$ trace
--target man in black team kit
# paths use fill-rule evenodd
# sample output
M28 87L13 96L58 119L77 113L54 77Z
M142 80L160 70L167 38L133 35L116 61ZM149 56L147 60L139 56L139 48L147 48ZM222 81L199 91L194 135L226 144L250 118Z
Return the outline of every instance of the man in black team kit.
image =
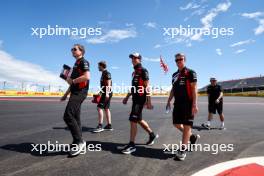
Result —
M98 68L102 73L101 79L100 80L100 84L101 90L99 94L101 95L101 98L97 106L98 113L98 117L99 123L97 127L94 131L96 133L101 132L105 130L112 131L113 129L111 123L111 113L109 107L110 109L110 103L112 96L112 91L111 89L112 85L111 74L106 68L107 66L105 61L102 61L98 63ZM105 112L107 123L107 124L104 128L102 127L103 121L103 109Z
M125 154L131 154L131 153L136 151L135 144L135 139L137 132L137 124L141 124L140 125L149 135L149 139L146 145L153 145L156 138L159 136L154 134L154 133L146 121L142 119L142 111L145 104L148 110L154 108L151 104L151 100L149 86L149 77L148 72L141 64L141 56L139 53L129 54L129 58L131 58L134 69L132 83L131 93L126 94L128 95L123 99L123 104L127 104L128 99L132 94L132 110L130 114L129 121L130 119L130 141L128 145L124 147L124 148L121 152Z
M216 114L216 110L219 115L221 123L219 130L220 129L225 129L224 124L223 104L223 93L222 88L221 86L217 84L217 82L216 78L211 78L210 81L211 84L207 87L208 101L208 119L207 123L203 123L202 126L208 129L212 128L211 127L211 121L213 117L213 114Z
M71 132L73 139L72 146L71 144L70 156L76 156L80 154L85 148L86 147L86 143L82 138L82 130L80 117L81 109L81 105L87 96L88 91L89 87L90 72L89 71L89 62L84 59L84 56L85 50L83 46L79 44L75 44L71 50L73 57L76 59L71 76L66 79L68 80L66 80L70 86L61 99L61 101L67 100L66 99L68 94L70 93L70 97L64 113L64 120Z
M193 124L194 116L198 111L197 102L197 77L195 71L192 70L186 67L185 64L186 58L184 54L180 53L175 55L175 61L179 70L172 75L172 89L171 89L167 104L166 109L170 109L171 105L169 104L174 96L173 122L173 125L182 132L182 145L178 151L176 152L175 159L180 160L184 160L186 156L188 142L190 141L191 144L195 144L197 140L200 136L198 135L192 134L191 129Z

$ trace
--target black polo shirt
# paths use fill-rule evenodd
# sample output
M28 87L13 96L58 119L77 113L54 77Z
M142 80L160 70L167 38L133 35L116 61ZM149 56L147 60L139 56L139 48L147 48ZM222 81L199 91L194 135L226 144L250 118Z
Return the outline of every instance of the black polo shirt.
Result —
M209 103L214 103L216 100L220 95L222 91L222 87L220 85L216 84L215 86L211 85L210 84L207 88L207 93L209 97ZM224 99L222 98L219 100L221 101Z
M73 70L71 75L71 79L75 79L83 75L85 71L90 71L89 64L89 62L83 58L76 60L75 65L74 63ZM72 94L73 93L80 92L87 93L89 88L89 80L80 83L72 84L70 88Z
M105 70L103 71L102 72L102 73L100 81L100 85L103 92L101 93L106 94L107 82L108 81L112 79L111 77L111 73L109 71ZM110 86L112 86L112 82L111 80ZM110 91L109 89L108 91Z
M134 71L132 75L132 86L131 90L132 96L132 100L139 103L145 103L147 93L146 92L146 88L144 86L144 81L150 80L149 79L149 75L147 69L143 68L141 63L134 66Z
M172 88L175 101L175 103L183 103L186 101L192 101L192 96L191 83L197 82L197 76L195 71L190 69L186 67L184 67L180 72L179 70L172 75Z

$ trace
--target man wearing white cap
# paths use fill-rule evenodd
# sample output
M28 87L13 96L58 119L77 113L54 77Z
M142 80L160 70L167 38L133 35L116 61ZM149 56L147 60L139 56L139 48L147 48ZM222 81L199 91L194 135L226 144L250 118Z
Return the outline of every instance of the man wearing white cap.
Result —
M135 143L135 139L137 132L137 124L139 124L149 135L149 139L146 143L146 145L153 145L156 138L158 138L158 135L153 132L146 121L142 119L142 111L145 105L147 109L153 109L153 107L151 103L150 91L149 86L149 75L147 70L143 67L142 68L141 60L142 56L138 53L134 53L129 55L129 58L131 58L134 69L133 75L131 92L127 94L127 95L123 100L123 104L127 104L128 99L132 94L132 108L129 119L130 121L130 140L129 144L124 147L121 152L124 154L131 154L131 153L136 151Z
M203 123L202 126L208 129L212 128L211 127L211 121L213 117L213 114L216 114L216 110L219 115L221 123L219 130L220 129L225 129L224 126L224 122L223 105L223 93L222 88L221 86L217 84L217 82L216 78L210 78L210 82L211 84L207 87L208 101L208 110L209 114L208 115L208 119L207 123Z

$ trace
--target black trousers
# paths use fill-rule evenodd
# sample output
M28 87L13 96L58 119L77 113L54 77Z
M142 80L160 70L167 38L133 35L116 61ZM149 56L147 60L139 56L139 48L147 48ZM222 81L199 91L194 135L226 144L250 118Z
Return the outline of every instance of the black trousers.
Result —
M64 116L64 120L68 127L72 135L74 144L75 143L79 143L82 142L82 130L80 117L81 109L81 105L87 96L87 93L79 92L77 93L73 93L71 94L67 105L65 111Z

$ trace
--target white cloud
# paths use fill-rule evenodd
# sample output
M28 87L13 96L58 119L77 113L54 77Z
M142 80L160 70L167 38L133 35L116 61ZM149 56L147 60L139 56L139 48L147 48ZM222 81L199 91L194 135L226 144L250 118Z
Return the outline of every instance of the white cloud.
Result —
M154 22L146 22L148 23L144 23L143 25L150 28L157 28L157 24Z
M222 54L222 50L219 48L217 48L216 51L217 55L221 56Z
M205 9L209 6L204 4L205 2L206 1L201 1L197 4L193 5L193 2L187 4L185 7L193 7L195 8L191 8L189 9L194 9L194 10L189 16L184 18L184 21L186 21L190 19L191 17L195 16L199 16L203 14L203 12L204 14L206 10ZM192 5L187 5L190 4Z
M259 12L247 13L243 13L240 15L246 18L256 20L258 23L258 27L254 29L254 31L255 35L259 35L263 33L264 33L264 12L261 12L257 11Z
M165 44L158 44L154 46L154 48L158 48L167 46L172 45L178 43L185 43L186 47L191 47L192 45L191 41L202 41L202 35L212 28L214 19L222 12L226 12L231 6L231 2L228 0L225 1L225 2L217 4L217 6L208 11L208 13L203 16L200 20L202 25L203 26L199 27L200 31L193 34L188 33L188 34L172 38L165 38ZM202 4L206 2L206 0L201 0L197 7L197 8L191 15L191 16L196 15L200 15L204 13L205 12L205 8L209 6L207 5ZM184 7L182 7L182 11L184 9L188 9L192 7L193 7L193 3L189 3ZM183 19L186 21L191 17L187 17Z
M120 41L129 38L135 38L137 35L137 33L135 29L134 28L131 28L127 29L115 29L109 30L106 34L99 37L92 38L87 40L88 43L94 44L111 43L119 42Z
M156 48L160 48L162 46L160 44L156 44L154 47L156 50Z
M160 58L155 58L143 57L143 60L150 62L160 62Z
M204 6L200 9L198 9L192 12L191 15L191 16L196 15L202 15L205 11L205 7L206 7L208 6Z
M64 85L65 83L59 77L59 75L51 72L36 64L33 64L25 61L19 60L2 50L0 50L0 79L3 81L22 81L33 82L41 84L43 84Z
M191 41L187 38L190 36L186 35L180 35L182 36L172 38L168 37L167 37L163 40L165 40L165 43L163 44L156 44L154 47L155 49L163 47L166 47L174 44L181 43L185 43L186 45L186 47L190 47L193 45L189 42Z
M158 48L167 46L179 43L185 43L186 47L191 47L192 45L191 41L200 41L204 40L202 38L203 33L204 33L209 30L213 27L213 22L214 20L220 13L225 12L231 7L231 2L228 0L225 1L225 2L217 4L217 6L208 11L209 12L200 19L202 26L198 28L200 28L200 32L198 32L194 34L189 34L183 35L176 37L172 38L168 37L163 40L165 40L165 44L158 44L154 46L154 48ZM205 8L209 6L207 5L201 4L206 2L203 0L198 4L200 6L193 12L191 16L194 15L200 15L204 13L205 12ZM183 9L187 9L192 7L193 5L193 3L189 3L184 7L181 8ZM190 17L187 17L183 20L187 21Z
M257 22L259 22L259 26L258 27L254 29L255 35L259 35L263 33L264 33L264 19L261 19Z
M231 2L227 1L228 2L218 4L217 7L210 10L209 13L208 13L201 19L201 23L205 26L204 27L210 28L212 25L212 23L215 17L221 12L226 12L229 8L231 6Z
M192 2L189 2L189 3L184 6L185 7L180 7L180 10L184 10L195 9L200 7L200 5Z
M242 13L241 16L251 19L255 19L261 16L264 16L264 12L255 12L251 13Z
M249 39L247 40L241 41L231 44L230 47L234 47L243 45L253 43L256 41L254 40Z
M192 42L191 44L190 42L186 44L187 47L191 47L192 46Z
M116 66L112 66L111 69L116 70L120 68Z
M111 21L98 21L98 24L101 25L108 25L112 23Z
M127 23L125 24L127 27L131 27L135 25L132 23Z
M242 53L243 52L247 50L245 49L238 49L240 50L236 50L235 53L236 54Z
M231 2L230 1L226 1L226 2L218 4L215 8L211 9L204 17L200 19L201 23L203 24L202 31L212 27L212 25L214 18L216 18L218 14L222 12L226 12L230 7L231 6ZM201 40L202 34L203 33L198 33L194 35L191 38L191 40Z

